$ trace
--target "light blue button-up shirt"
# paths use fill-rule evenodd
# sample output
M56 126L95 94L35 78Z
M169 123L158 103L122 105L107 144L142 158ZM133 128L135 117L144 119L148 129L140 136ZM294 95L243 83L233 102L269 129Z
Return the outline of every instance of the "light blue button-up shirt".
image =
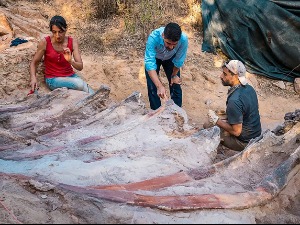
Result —
M172 61L177 68L179 68L183 66L187 53L188 43L188 39L186 34L182 32L181 38L178 42L178 43L174 49L170 51L166 49L162 35L165 27L161 27L151 32L153 33L149 35L146 45L145 58L144 56L145 69L148 71L157 69L156 60L156 58L162 60L167 60L169 59L176 54L176 55Z

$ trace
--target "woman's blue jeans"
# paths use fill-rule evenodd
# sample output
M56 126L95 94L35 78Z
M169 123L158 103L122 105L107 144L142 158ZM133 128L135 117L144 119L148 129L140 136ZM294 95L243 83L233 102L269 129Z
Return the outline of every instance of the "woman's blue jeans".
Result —
M174 64L172 61L174 57L171 58L171 59L163 61L164 60L156 59L157 69L156 71L158 75L159 73L161 65L162 66L164 70L168 80L170 89L170 96L174 103L180 107L182 106L182 92L181 85L177 84L172 84L174 85L170 86L171 80L171 76L173 72ZM148 96L150 104L150 108L154 110L158 109L161 105L160 97L157 94L157 89L150 77L147 71L145 70L146 75L148 92ZM177 75L180 77L180 70Z
M69 89L72 89L86 92L90 94L93 94L94 92L92 88L79 76L76 74L72 74L74 75L68 77L64 77L46 78L45 80L46 84L50 90L53 90L59 88L65 87Z

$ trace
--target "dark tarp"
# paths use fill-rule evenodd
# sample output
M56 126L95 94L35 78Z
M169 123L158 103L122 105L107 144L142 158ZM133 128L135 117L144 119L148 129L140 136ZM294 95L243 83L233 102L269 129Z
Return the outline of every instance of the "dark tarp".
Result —
M215 53L219 47L225 55L231 59L237 59L245 63L248 72L265 76L272 79L293 82L296 77L300 77L300 1L268 0L202 0L203 38L202 51L207 52Z

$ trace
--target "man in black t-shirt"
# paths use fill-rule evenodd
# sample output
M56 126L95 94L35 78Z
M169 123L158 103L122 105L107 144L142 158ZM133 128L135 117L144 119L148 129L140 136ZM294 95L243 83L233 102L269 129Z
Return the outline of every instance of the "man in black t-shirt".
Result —
M259 136L260 136L262 130L261 126L257 94L253 87L248 84L245 76L246 72L246 69L243 63L237 60L232 60L222 66L223 71L220 78L224 86L230 86L227 97L226 108L227 120L222 120L214 111L210 110L208 114L209 120L213 125L216 125L221 128L221 144L233 150L242 151L246 147L250 140Z

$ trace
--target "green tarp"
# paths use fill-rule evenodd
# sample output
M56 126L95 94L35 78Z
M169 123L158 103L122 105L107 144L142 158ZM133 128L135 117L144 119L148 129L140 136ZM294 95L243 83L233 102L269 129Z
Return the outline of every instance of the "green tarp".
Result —
M203 38L202 51L207 52L215 53L219 47L225 55L231 59L237 59L245 63L247 70L251 73L262 75L272 79L293 82L296 77L300 77L300 1L264 0L202 0L201 4L203 24Z

